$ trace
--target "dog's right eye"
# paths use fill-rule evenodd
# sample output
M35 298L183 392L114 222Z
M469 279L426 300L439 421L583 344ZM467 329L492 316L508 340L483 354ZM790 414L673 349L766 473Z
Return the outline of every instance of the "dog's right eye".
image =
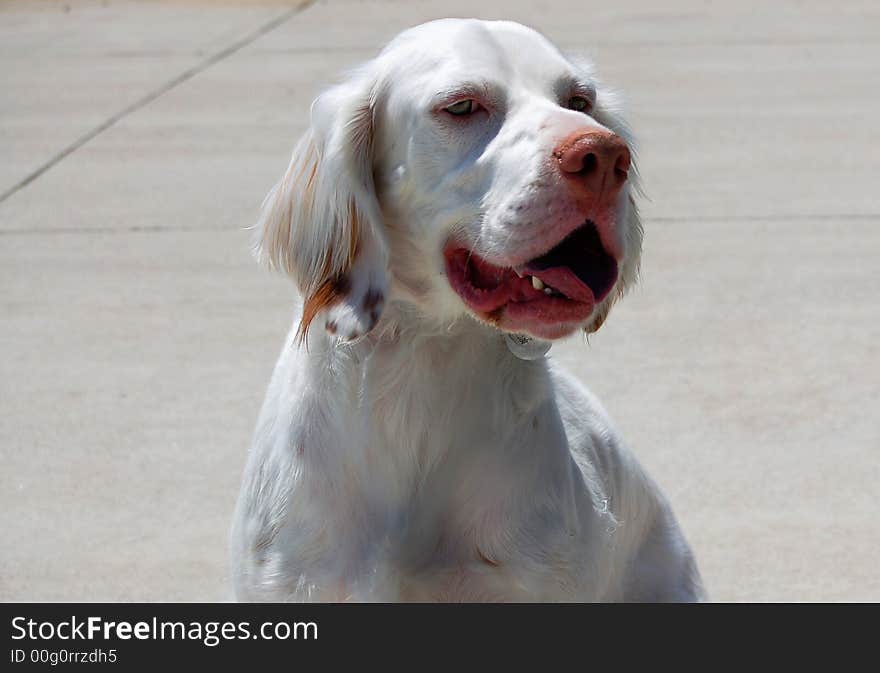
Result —
M567 102L567 107L572 110L584 112L588 114L591 110L592 104L590 100L583 96L572 96Z
M464 116L472 114L479 109L479 105L474 99L464 99L466 100L459 101L443 109L447 112L455 116Z

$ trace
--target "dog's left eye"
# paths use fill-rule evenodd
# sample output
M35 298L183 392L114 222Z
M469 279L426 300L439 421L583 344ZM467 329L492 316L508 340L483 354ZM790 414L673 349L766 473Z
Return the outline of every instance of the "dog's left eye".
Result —
M576 111L589 112L592 106L590 100L582 96L573 96L568 99L567 104L568 108Z
M459 101L445 108L445 111L455 116L463 116L472 114L479 109L478 103L472 99L468 99Z

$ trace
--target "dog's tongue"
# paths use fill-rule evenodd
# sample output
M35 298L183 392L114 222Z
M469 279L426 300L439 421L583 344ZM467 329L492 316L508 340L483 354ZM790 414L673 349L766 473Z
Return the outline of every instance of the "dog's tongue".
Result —
M553 287L573 299L601 301L612 287L617 275L617 263L604 249L595 226L590 222L575 231L546 254L529 262L525 267L525 272L538 277L547 285ZM587 298L583 298L585 292L590 294Z

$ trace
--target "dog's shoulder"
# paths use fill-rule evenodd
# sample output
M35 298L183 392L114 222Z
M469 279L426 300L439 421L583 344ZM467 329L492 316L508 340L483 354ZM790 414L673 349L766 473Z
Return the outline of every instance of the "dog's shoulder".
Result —
M585 385L562 367L551 363L549 368L554 400L564 426L571 450L580 454L597 452L604 453L615 453L626 452L622 439L609 414L596 395L591 392Z
M631 528L643 523L647 524L664 506L665 498L660 490L643 468L629 447L607 411L596 395L572 375L560 367L551 365L550 369L556 404L562 420L571 454L585 480L594 492L600 492L608 500L607 505L619 519L628 521Z

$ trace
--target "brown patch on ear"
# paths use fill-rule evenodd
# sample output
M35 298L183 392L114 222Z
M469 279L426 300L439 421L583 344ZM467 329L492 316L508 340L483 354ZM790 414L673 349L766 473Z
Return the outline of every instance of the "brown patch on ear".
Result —
M315 180L319 164L319 160L317 154L317 150L313 141L310 141L307 148L309 160L303 167L297 180L301 180L302 176L305 172L306 166L310 166L309 173L303 192L303 197L306 207L310 208L314 200Z
M265 260L271 268L284 271L289 274L293 274L293 268L289 253L292 242L292 210L294 206L289 192L297 185L303 185L302 192L306 207L310 207L313 197L319 162L318 151L310 138L305 144L300 159L291 163L273 193L274 199L270 213L264 213L264 221L278 223L274 226L265 226L262 231L261 246L261 258Z
M326 280L320 284L316 290L307 297L304 303L302 317L298 328L296 337L300 343L304 342L309 326L319 312L334 305L340 301L348 294L350 287L350 281L345 274Z
M366 157L372 155L372 147L374 132L374 102L372 98L375 94L371 94L370 99L364 102L354 111L350 123L352 144L357 148L360 155Z
M322 276L326 279L308 295L304 302L302 317L298 328L296 338L300 343L304 343L309 326L319 312L340 302L348 293L350 289L350 281L347 274L352 267L359 248L360 228L360 220L355 202L352 198L349 202L347 216L349 221L350 233L344 271L331 276L330 266L332 258L332 254L327 254L324 259Z

